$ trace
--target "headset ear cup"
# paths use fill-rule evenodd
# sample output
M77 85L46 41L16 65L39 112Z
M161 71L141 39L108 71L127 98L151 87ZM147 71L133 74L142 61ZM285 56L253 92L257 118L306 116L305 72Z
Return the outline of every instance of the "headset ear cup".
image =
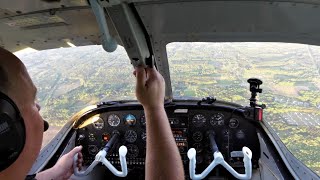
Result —
M25 133L25 128L24 121L20 115L20 113L17 107L12 100L8 97L1 93L0 94L0 171L4 170L14 163L21 153L24 147L26 134Z

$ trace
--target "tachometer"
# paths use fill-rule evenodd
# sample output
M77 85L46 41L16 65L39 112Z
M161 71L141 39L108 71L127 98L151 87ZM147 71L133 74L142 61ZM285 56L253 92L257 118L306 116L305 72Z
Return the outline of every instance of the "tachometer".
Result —
M92 123L94 128L98 130L100 130L104 127L104 123L103 119L98 116L94 116L92 119Z
M195 115L192 119L192 123L194 126L199 127L203 126L205 124L206 120L205 116L201 114L199 114Z
M210 120L210 124L213 126L223 126L224 124L224 115L220 113L216 113L218 114L213 114L215 115L211 116Z
M113 114L111 114L108 118L108 124L111 126L115 127L119 125L120 123L120 119L117 115Z
M126 131L126 132L124 136L126 141L132 143L136 141L137 139L137 133L133 130L130 130Z

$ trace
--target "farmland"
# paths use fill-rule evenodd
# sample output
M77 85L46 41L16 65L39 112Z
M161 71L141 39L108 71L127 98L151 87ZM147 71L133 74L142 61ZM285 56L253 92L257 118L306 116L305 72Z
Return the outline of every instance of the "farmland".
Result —
M297 44L273 43L170 43L167 47L173 96L175 98L201 98L214 95L217 99L238 103L242 105L249 105L250 94L246 80L252 77L260 78L264 83L262 83L263 93L259 95L259 101L267 105L265 110L264 121L270 124L291 152L301 161L320 175L320 138L319 134L320 122L320 47ZM103 101L135 99L135 80L132 74L133 69L123 47L119 47L116 52L108 54L99 46L87 46L85 47L55 49L24 54L18 54L25 64L38 90L37 99L42 107L41 113L44 118L48 120L54 131L46 134L46 140L50 139L71 116L86 106Z

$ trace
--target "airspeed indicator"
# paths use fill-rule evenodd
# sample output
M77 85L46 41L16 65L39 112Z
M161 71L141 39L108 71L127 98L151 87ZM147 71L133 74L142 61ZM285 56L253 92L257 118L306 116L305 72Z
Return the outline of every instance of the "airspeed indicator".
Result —
M120 119L117 115L113 114L111 114L108 118L108 124L111 126L115 127L119 125L120 123Z

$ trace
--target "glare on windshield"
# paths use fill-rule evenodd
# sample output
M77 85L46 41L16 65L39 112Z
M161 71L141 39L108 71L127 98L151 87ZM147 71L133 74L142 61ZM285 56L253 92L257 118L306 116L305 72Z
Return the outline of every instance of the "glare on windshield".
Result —
M76 113L87 106L97 104L104 101L125 100L132 100L136 99L134 92L135 84L135 79L132 73L134 69L124 48L119 45L115 52L111 53L105 52L101 46L85 46L83 47L63 48L39 51L29 49L15 53L24 63L34 83L38 89L37 100L42 107L40 112L43 118L49 122L50 126L49 130L44 135L43 146L48 143L67 121Z

